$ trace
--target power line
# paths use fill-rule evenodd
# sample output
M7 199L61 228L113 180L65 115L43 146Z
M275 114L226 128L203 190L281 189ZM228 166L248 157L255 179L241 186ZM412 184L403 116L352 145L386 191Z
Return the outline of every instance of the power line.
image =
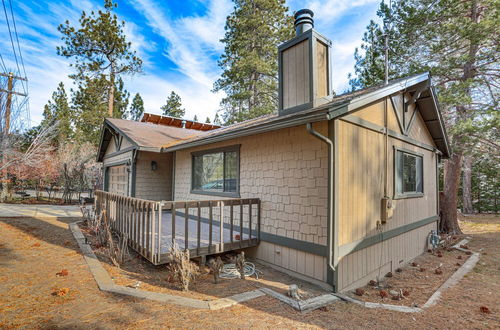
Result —
M9 2L14 30L17 44L18 50L19 55L22 67L23 68L24 78L27 78L27 76L25 68L19 41L18 35L17 28L16 24L11 0L9 0ZM26 90L28 86L26 83Z
M8 15L5 4L5 0L2 0L3 7L7 25L13 51L16 64L19 73L21 72L20 69L15 48L9 21Z

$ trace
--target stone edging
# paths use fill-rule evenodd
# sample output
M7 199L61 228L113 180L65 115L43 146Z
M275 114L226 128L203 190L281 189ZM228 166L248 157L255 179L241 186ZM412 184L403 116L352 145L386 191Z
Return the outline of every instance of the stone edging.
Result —
M381 308L389 310L410 313L421 312L426 308L431 307L437 303L443 291L448 288L456 284L470 271L474 268L479 259L480 253L474 252L472 254L463 265L448 278L433 294L421 308L417 307L411 307L369 302L364 302L353 298L343 294L334 294L338 297L343 300L357 304L367 308ZM452 247L458 250L465 252L472 252L459 246L461 245L466 245L471 239L464 239Z
M263 288L250 291L211 301L207 301L162 293L153 292L131 288L115 284L109 275L95 255L89 244L87 244L83 234L78 226L78 222L69 223L69 227L80 248L92 274L100 290L113 293L127 295L138 298L147 299L160 302L173 304L200 309L215 310L230 307L239 303L266 295L273 297L289 305L295 309L302 312L307 312L332 303L341 299L331 294L327 294L309 299L305 301L297 301L290 298L271 289Z

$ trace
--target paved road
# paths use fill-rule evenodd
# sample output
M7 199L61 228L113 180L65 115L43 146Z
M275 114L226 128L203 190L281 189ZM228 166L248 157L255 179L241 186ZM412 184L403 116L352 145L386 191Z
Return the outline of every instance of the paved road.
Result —
M81 213L78 205L39 205L17 204L8 204L0 203L0 217L80 217Z

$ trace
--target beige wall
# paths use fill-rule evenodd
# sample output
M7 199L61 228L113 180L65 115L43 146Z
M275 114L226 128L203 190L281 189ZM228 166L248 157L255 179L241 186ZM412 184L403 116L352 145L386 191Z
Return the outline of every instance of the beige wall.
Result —
M175 185L175 200L191 200L224 199L216 196L191 194L191 152L225 146L240 144L240 192L242 198L261 198L261 231L298 240L326 245L327 201L327 172L328 162L326 145L306 132L305 126L299 126L247 137L244 137L176 152ZM266 261L273 263L280 258L280 266L320 280L325 280L326 274L324 258L307 254L290 252L278 245L264 243L259 245L256 255ZM327 126L324 122L315 124L315 128L323 134L327 135ZM311 259L318 265L310 269Z
M436 153L392 137L388 137L387 160L387 173L385 177L385 141L383 130L374 131L340 119L338 127L339 169L339 245L346 247L356 246L366 238L378 235L377 224L380 220L381 200L384 196L384 185L387 177L387 195L392 198L394 194L394 146L423 154L424 196L420 197L394 200L395 207L393 217L381 228L384 232L437 215L436 174ZM432 223L386 241L343 257L339 261L339 290L345 290L359 284L366 284L380 268L383 273L398 267L400 262L407 262L423 252L427 234L437 226ZM384 127L384 105L382 101L352 115L379 126ZM408 134L414 139L433 147L433 142L418 112ZM389 100L388 105L387 120L389 129L403 134L399 127L395 113Z
M431 223L385 241L355 252L343 257L338 266L338 280L339 290L345 291L357 288L366 285L369 281L378 277L383 278L388 271L394 272L396 268L400 267L409 262L424 252L426 249L427 236L431 230L436 229L436 223Z
M172 200L172 153L158 153L139 151L137 156L136 165L136 176L135 197L143 199L159 201L160 200ZM156 172L151 169L151 162L156 160L157 166Z

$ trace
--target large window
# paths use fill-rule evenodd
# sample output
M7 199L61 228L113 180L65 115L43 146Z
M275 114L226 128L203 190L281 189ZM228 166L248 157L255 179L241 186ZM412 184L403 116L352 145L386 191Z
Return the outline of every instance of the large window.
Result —
M239 197L239 145L224 148L192 153L192 192L195 193L219 195Z
M404 150L399 149L395 149L395 198L416 197L423 196L423 155Z

